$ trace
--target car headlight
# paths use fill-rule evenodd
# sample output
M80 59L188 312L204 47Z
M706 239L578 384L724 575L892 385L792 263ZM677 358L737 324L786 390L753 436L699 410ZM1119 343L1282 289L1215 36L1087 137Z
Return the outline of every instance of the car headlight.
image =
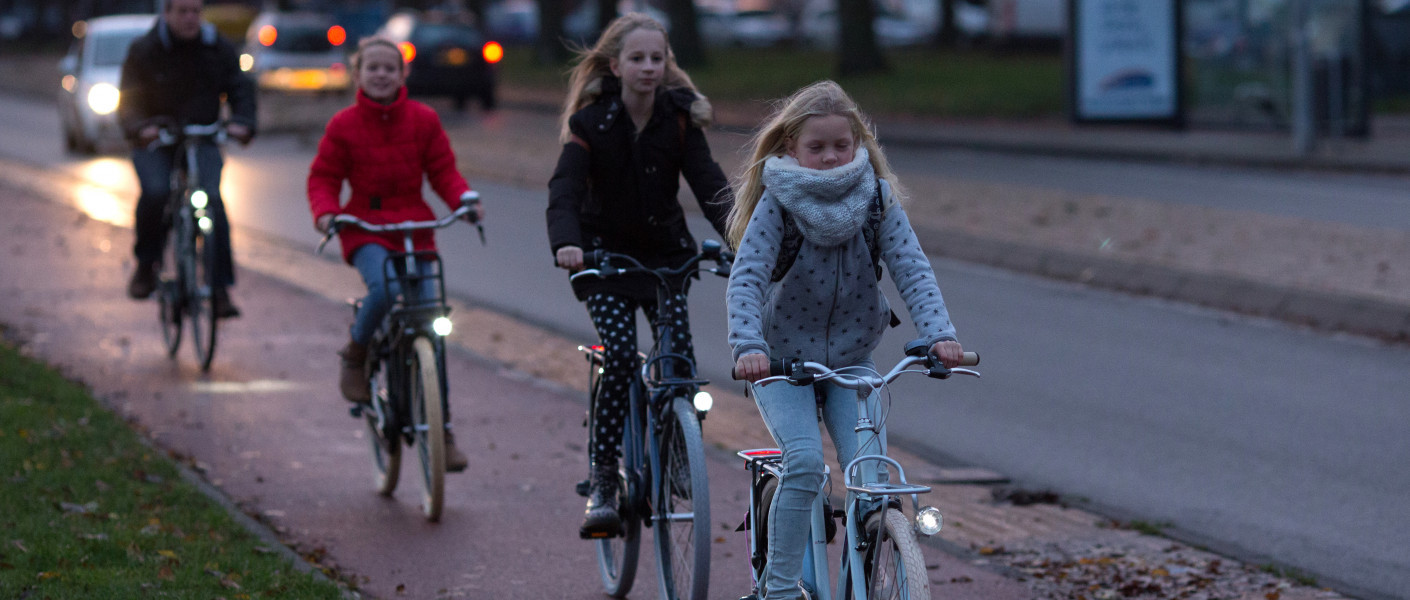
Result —
M100 115L106 115L115 111L119 104L120 98L120 91L110 83L98 83L88 90L87 100L88 106L96 113Z

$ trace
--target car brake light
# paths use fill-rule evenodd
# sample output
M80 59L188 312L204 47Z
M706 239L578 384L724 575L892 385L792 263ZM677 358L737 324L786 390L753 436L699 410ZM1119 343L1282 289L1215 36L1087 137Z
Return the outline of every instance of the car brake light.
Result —
M416 55L416 47L410 42L402 42L397 46L400 48L403 58L406 63L411 63Z
M258 39L261 45L268 47L273 45L277 38L277 29L271 25L263 25L258 32Z
M504 56L504 50L501 44L495 41L490 41L485 43L482 49L482 54L486 62L492 64L500 62Z
M339 25L335 25L330 27L327 33L327 40L334 46L341 46L346 41L347 35L345 29Z

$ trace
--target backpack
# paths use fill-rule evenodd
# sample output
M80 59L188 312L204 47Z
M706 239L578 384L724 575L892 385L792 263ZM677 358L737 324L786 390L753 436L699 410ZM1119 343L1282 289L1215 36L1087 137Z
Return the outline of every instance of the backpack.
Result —
M780 206L784 230L778 258L770 279L773 284L782 280L796 260L804 238L801 231L785 209ZM868 247L877 280L883 279L883 270L880 260L881 250L879 241L884 210L880 177L878 178L876 193L873 198L863 229L864 240ZM902 323L893 310L890 316L890 327L897 327Z

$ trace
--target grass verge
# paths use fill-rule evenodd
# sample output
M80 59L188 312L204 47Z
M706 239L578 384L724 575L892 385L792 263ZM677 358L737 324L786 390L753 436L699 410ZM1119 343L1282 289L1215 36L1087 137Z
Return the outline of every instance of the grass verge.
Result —
M885 74L837 79L867 113L903 116L989 118L1031 118L1061 116L1063 109L1063 66L1061 56L1049 54L1002 54L917 48L888 50L891 71ZM773 48L766 51L720 48L711 50L709 65L688 71L698 87L716 103L751 103L781 98L807 84L834 76L834 54L812 49ZM566 91L566 67L535 64L528 48L508 51L499 72L503 85Z
M8 345L0 344L0 525L0 597L65 599L208 598L244 599L273 597L341 599L339 586L300 571L239 524L224 509L182 478L173 462L142 443L135 432L81 388L45 366L22 356Z

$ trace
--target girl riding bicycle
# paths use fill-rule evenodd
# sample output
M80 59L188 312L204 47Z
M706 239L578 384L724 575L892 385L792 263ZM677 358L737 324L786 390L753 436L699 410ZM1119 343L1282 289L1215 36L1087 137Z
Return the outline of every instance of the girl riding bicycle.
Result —
M405 84L408 68L396 44L383 37L365 37L350 61L358 87L354 105L340 111L329 122L308 175L307 194L317 230L326 233L335 214L346 213L373 224L433 220L433 212L422 196L423 176L452 211L460 207L463 199L471 197L469 185L457 171L455 157L436 113L427 105L408 99ZM369 403L367 347L400 290L388 289L383 264L390 253L403 251L400 233L377 234L350 228L339 232L344 260L358 269L368 289L350 331L350 341L341 351L340 389L347 401ZM446 431L446 469L451 472L464 470L467 460ZM413 240L417 251L435 250L433 233L417 232ZM340 202L343 181L348 181L352 193L345 205ZM475 221L484 215L479 206L470 214Z
M753 153L738 179L736 202L729 216L729 241L738 249L727 291L729 337L739 378L754 382L769 375L769 358L815 361L834 369L851 366L875 367L870 356L893 317L880 287L880 262L884 262L921 336L946 368L959 365L963 353L932 270L901 205L904 194L866 120L852 99L835 83L824 80L801 89L788 98L753 139ZM812 503L824 483L824 463L814 386L770 385L751 387L760 413L783 453L783 472L770 518L764 595L770 600L802 597L801 577ZM839 459L844 464L857 453L855 393L831 384L819 383L816 393Z
M550 184L547 229L557 266L575 272L583 267L583 251L601 249L631 256L649 268L681 265L696 253L696 243L687 228L685 214L676 197L683 174L706 216L721 234L731 199L728 180L712 157L702 129L710 119L711 107L674 60L663 25L642 13L630 13L613 20L592 48L584 50L571 74L570 87L560 119L563 149ZM590 432L591 488L581 535L615 534L620 522L616 511L616 475L631 374L637 362L635 312L639 308L651 317L656 311L655 280L645 277L623 277L607 279L581 278L571 284L576 297L586 305L606 352L602 390L593 409L596 429ZM678 315L677 351L689 356L692 352L684 308Z

